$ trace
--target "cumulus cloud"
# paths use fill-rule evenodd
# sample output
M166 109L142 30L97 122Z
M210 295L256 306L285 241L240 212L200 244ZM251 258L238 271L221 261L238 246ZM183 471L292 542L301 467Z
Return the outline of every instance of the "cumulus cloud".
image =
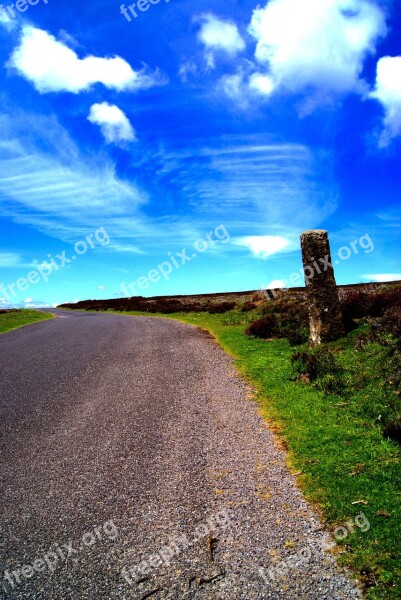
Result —
M208 65L212 68L214 67L214 52L219 50L225 52L231 56L235 56L239 52L245 49L245 43L241 36L235 23L222 20L210 13L201 16L202 25L198 33L198 40L203 43L207 50L206 55Z
M386 56L379 60L377 66L376 85L371 97L379 101L383 106L385 112L384 123L384 129L380 141L382 146L388 145L393 137L401 134L401 56L393 57Z
M264 236L248 236L236 239L236 245L243 246L249 248L255 257L265 259L272 255L279 253L288 248L291 244L289 240L281 236L271 236L268 235Z
M259 73L255 73L250 76L249 82L249 87L253 90L255 90L264 95L268 96L273 93L275 86L273 79L269 76Z
M127 61L118 56L103 58L90 55L82 59L78 57L75 51L46 31L30 26L24 26L22 32L22 37L19 45L12 54L9 65L17 69L20 74L33 83L36 89L41 93L66 91L76 93L89 89L94 83L100 83L109 88L120 90L132 90L149 87L163 83L162 79L158 73L148 74L145 69L135 72Z
M93 104L91 107L88 119L91 123L99 125L102 133L107 143L114 143L131 142L136 140L135 132L129 120L123 111L115 105L111 105L106 102Z
M255 57L260 66L260 72L265 66L266 72L257 73L250 80L250 86L261 94L269 95L275 90L293 93L314 90L323 97L333 93L340 94L352 92L363 93L367 86L361 78L365 57L374 52L376 42L386 34L386 26L383 12L373 3L367 0L285 0L270 0L265 7L255 9L248 31L255 39L257 43Z
M266 289L273 289L271 290L277 289L281 289L286 287L286 282L283 280L272 280L266 287Z

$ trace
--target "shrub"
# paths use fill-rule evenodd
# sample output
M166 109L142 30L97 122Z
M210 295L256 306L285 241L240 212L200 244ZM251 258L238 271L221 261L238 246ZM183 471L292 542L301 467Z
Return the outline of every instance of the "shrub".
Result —
M401 444L401 418L397 419L399 420L393 421L389 421L386 425L383 431L383 434L385 438L389 438Z
M280 337L286 337L289 341L290 345L297 345L305 343L309 338L309 318L306 303L301 303L294 301L296 302L286 302L281 310L279 319L280 327Z
M376 291L360 290L344 290L341 296L341 306L344 320L346 325L355 319L359 319L367 317L382 317L388 309L397 307L401 308L401 286L385 287Z
M371 296L370 316L375 317L382 317L387 309L394 307L401 307L401 286L391 286L374 293Z
M166 314L169 314L182 311L184 307L180 301L176 300L163 299L161 300L157 300L153 302L149 303L148 307L144 310L148 310L150 312L158 312Z
M310 352L300 352L294 354L291 359L294 377L295 379L299 379L303 378L311 382L316 380L318 376L318 370L317 359L315 355Z
M282 294L273 301L266 304L263 310L264 316L249 327L245 333L266 339L271 338L284 338L288 339L291 345L296 345L301 344L307 341L309 336L309 329L308 324L309 320L307 306L304 297L292 297L287 294Z
M248 312L253 310L257 308L257 306L254 302L250 301L248 301L244 303L241 309L242 312Z
M295 322L287 323L285 327L281 328L280 336L288 339L290 346L295 346L303 344L307 342L309 338L309 330L298 323L294 321Z
M278 326L277 319L273 313L255 321L249 325L245 332L246 335L258 337L264 339L268 339L276 336L278 330Z
M345 323L354 321L352 319L359 319L365 317L370 316L371 306L371 295L366 291L359 291L353 290L351 291L346 291L343 295L340 301L343 318Z
M346 386L344 378L341 372L335 374L328 374L323 377L316 382L316 387L326 394L333 394L341 396L346 390Z
M387 332L396 337L401 337L401 305L396 305L387 309L384 314L382 321L383 331Z
M236 302L232 302L226 301L227 302L223 302L215 304L210 304L207 308L207 310L209 314L223 314L232 310L236 307Z
M317 388L326 393L342 394L345 389L345 385L342 368L337 362L332 352L324 346L319 346L308 352L304 351L293 355L291 360L293 371L293 375L292 379L305 381L309 383L314 383Z
M196 303L191 304L189 310L189 305L187 305L188 309L186 312L206 312L207 308L206 306L198 302L194 302Z

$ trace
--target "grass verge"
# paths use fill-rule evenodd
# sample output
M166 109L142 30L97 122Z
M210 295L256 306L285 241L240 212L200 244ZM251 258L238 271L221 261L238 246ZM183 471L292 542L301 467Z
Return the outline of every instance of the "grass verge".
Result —
M13 310L2 313L0 313L0 334L34 323L53 318L55 317L51 314L28 309L24 309L20 310Z
M346 526L347 535L338 545L338 560L352 569L364 586L367 599L401 598L401 563L399 545L401 534L401 446L383 437L383 417L391 404L381 372L382 364L385 359L384 348L372 343L357 351L355 344L358 329L339 342L328 345L343 369L344 390L336 389L336 393L324 392L307 383L291 380L293 372L291 358L295 351L286 340L267 341L244 336L244 330L253 316L235 311L221 315L186 313L171 314L167 316L211 331L226 352L234 357L238 369L254 386L265 418L288 447L290 468L301 474L296 477L307 499L318 506L330 530L335 531L337 527L354 521L362 511L370 525L368 532ZM123 313L150 317L149 313Z

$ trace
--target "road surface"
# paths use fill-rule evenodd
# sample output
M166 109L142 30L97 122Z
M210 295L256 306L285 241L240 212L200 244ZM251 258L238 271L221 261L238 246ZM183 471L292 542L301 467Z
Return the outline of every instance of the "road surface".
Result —
M229 358L206 334L183 324L168 320L54 310L58 318L0 335L0 464L1 506L0 533L0 598L57 600L82 599L202 598L207 599L306 598L311 600L360 597L353 584L337 567L325 547L329 541L317 517L303 499L284 463L285 457L260 418L249 389L238 377Z

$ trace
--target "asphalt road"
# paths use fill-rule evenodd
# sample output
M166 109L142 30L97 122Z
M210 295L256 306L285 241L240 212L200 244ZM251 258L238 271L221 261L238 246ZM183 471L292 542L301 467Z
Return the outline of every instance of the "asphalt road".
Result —
M324 549L329 540L316 515L304 501L285 465L285 457L259 416L246 385L237 377L230 358L204 333L175 321L97 314L55 311L58 318L0 335L0 476L1 498L0 537L0 598L57 600L68 599L214 598L231 600L261 598L359 598L359 593L346 575L338 570L330 553Z

